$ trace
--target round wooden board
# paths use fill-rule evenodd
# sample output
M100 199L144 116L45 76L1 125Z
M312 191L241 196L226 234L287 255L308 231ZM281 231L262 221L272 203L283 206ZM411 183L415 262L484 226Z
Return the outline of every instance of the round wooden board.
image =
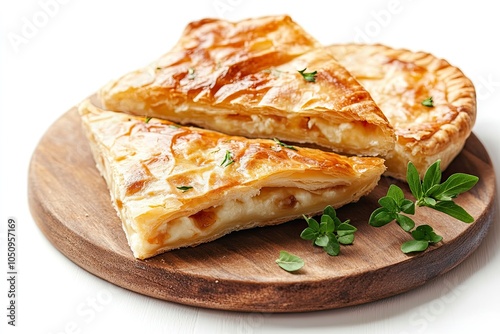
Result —
M29 175L29 201L32 214L38 226L54 246L75 263L90 272L121 287L146 295L183 304L217 309L260 312L293 312L332 309L374 301L412 289L455 267L476 249L487 233L495 212L495 176L491 161L483 146L473 134L469 139L463 151L442 176L457 172L479 175L480 181L474 188L456 199L475 219L474 224L466 224L428 208L417 208L416 224L429 224L445 239L425 252L410 256L403 254L399 246L411 237L394 223L378 229L367 224L370 213L378 206L377 199L385 195L389 184L395 183L404 189L408 198L412 198L406 184L384 177L372 193L358 202L336 210L341 220L349 219L358 229L354 245L342 246L340 256L330 257L323 251L298 237L307 224L302 219L277 226L257 228L233 233L215 241L192 248L176 250L143 261L133 258L120 222L113 208L105 182L96 169L87 141L83 134L76 109L72 109L55 122L43 137L33 155ZM296 273L288 273L277 266L275 262L280 250L286 250L303 258L307 264Z

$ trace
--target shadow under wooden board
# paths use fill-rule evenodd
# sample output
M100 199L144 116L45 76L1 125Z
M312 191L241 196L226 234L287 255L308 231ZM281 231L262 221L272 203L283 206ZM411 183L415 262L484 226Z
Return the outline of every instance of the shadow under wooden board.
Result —
M212 242L195 247L171 251L147 260L135 260L128 245L120 221L112 206L106 183L96 169L75 108L65 114L49 128L34 152L29 171L29 201L32 214L39 228L55 247L75 263L91 273L119 286L148 296L189 305L226 310L262 312L298 312L339 308L373 301L398 294L417 287L455 267L474 251L484 238L495 215L495 176L491 161L483 146L474 135L469 138L464 149L445 172L443 178L458 171L479 176L480 180L472 190L459 196L455 201L467 210L475 219L474 223L466 224L428 208L418 208L415 220L419 224L429 224L443 237L443 241L424 252L410 256L403 254L399 246L411 237L394 223L378 228L370 227L367 222L371 212L378 206L377 200L385 195L390 184L395 183L404 189L407 198L413 198L406 184L384 177L373 192L356 203L347 205L336 211L341 220L349 219L358 229L354 245L342 246L340 256L330 257L321 249L298 237L307 224L303 219L279 225L235 232ZM303 257L306 263L297 273L289 273L279 268L275 262L281 249Z

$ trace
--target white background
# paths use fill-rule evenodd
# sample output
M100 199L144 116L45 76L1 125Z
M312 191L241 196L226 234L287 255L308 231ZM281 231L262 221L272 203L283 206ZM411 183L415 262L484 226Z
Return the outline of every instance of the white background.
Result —
M0 209L1 235L0 260L3 276L7 273L6 224L9 217L15 218L18 224L18 272L17 327L7 326L7 278L0 279L0 324L2 333L183 333L329 333L459 333L496 330L500 313L500 254L498 217L481 246L457 268L417 289L401 295L364 305L335 310L300 314L253 314L208 310L156 300L117 287L84 271L64 257L44 238L31 217L27 202L27 174L30 157L42 135L58 117L112 78L147 64L171 48L188 22L206 17L216 17L234 20L269 14L289 14L322 43L367 42L427 51L446 59L463 70L475 83L478 95L478 114L474 131L488 151L500 176L500 157L498 145L500 137L500 54L498 44L500 21L494 1L390 1L257 1L253 0L153 1L40 0L2 1L0 7L0 78L1 194ZM26 27L36 23L35 29Z

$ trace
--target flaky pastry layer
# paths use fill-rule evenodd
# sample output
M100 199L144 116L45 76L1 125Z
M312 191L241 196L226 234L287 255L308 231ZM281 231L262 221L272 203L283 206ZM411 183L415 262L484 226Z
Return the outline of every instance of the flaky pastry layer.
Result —
M338 152L360 155L384 155L394 148L394 134L385 117L364 88L314 39L287 16L272 16L245 20L236 23L214 19L206 19L189 24L173 49L148 66L127 74L103 87L99 93L104 107L111 110L166 119L183 124L192 124L230 134L256 138L269 138L276 137L293 142L319 145ZM307 73L317 72L313 82L307 81L300 73L301 69Z
M130 246L136 258L144 259L175 248L190 246L213 240L233 231L254 227L281 223L305 215L311 215L321 212L327 204L336 207L356 201L374 188L385 169L383 159L366 157L346 157L329 152L307 148L289 147L279 141L228 136L217 132L191 127L181 126L164 120L152 119L103 110L94 106L90 101L83 101L79 107L82 123L90 144L97 166L107 183L113 204L119 214Z

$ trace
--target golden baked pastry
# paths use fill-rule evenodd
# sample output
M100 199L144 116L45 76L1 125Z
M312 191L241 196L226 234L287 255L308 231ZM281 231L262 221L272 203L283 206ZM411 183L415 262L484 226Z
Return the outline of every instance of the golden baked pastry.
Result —
M206 19L189 24L173 49L148 66L125 75L111 82L100 90L101 103L106 109L139 115L156 117L184 124L192 124L229 134L257 138L269 138L278 137L286 141L319 145L341 153L363 155L383 155L394 148L394 134L385 117L366 91L320 44L287 16L271 16L232 23L224 20Z
M348 69L369 92L393 126L396 136L395 150L385 155L387 170L386 174L405 181L408 160L412 161L422 175L429 166L440 158L443 171L462 149L466 140L470 134L476 118L476 100L474 85L461 71L444 60L427 53L392 48L381 45L370 45L348 44L346 45L333 45L327 48L339 62ZM426 106L421 103L431 97L433 106Z
M347 157L314 149L289 146L279 141L254 139L226 135L213 131L177 125L168 121L128 115L123 113L102 110L87 100L79 104L79 111L97 166L107 183L113 204L121 220L130 246L136 258L144 259L175 248L195 245L213 240L233 231L260 226L282 223L306 215L313 215L322 211L327 204L336 207L355 201L372 190L385 170L383 159L374 157Z

